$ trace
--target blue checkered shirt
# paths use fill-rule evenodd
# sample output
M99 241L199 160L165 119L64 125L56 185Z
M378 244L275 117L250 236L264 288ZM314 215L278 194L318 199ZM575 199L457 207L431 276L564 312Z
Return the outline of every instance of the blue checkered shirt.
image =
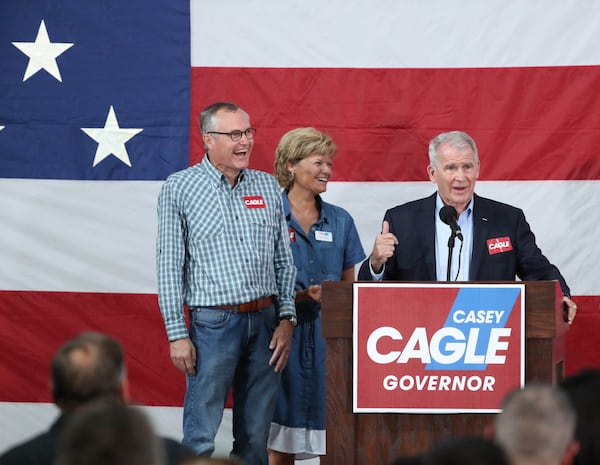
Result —
M242 171L233 189L225 176L215 168L205 156L201 163L170 175L162 187L158 201L157 269L159 303L169 341L189 337L183 305L190 307L239 304L270 295L276 295L280 316L295 315L294 292L296 269L293 263L286 223L283 213L280 189L274 177L264 172L246 169Z

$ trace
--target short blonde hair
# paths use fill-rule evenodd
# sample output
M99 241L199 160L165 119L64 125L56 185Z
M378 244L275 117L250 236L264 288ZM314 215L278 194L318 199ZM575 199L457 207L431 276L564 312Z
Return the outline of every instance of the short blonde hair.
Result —
M303 159L315 154L325 155L334 158L337 152L337 148L331 137L327 134L311 127L305 127L292 130L283 135L276 149L275 171L275 175L281 187L289 191L295 180L287 167L288 163L296 164Z

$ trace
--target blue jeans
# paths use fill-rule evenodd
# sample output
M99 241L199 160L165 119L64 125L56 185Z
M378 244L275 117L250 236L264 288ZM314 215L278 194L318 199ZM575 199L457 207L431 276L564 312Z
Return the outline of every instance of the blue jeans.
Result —
M269 344L278 321L274 306L272 305L257 312L241 313L209 307L196 308L190 311L190 336L197 352L196 376L187 376L187 386L184 402L183 425L183 443L199 455L210 456L214 451L214 440L223 415L223 411L230 387L233 387L233 433L234 441L231 455L240 458L248 465L267 465L267 441L279 387L280 375L268 363L272 355Z

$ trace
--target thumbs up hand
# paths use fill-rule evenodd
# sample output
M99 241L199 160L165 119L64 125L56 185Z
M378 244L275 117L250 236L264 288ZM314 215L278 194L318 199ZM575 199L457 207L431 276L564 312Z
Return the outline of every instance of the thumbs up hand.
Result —
M380 234L389 234L389 222L386 220L384 220L382 226L382 233Z
M383 266L393 254L396 246L398 245L398 241L395 235L390 232L389 222L384 220L382 227L382 232L376 236L374 245L370 259L371 267L375 273L380 273Z

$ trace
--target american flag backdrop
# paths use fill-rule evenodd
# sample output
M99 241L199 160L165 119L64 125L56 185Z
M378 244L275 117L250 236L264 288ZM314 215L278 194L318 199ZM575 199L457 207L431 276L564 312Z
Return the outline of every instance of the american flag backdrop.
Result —
M126 348L133 401L146 406L162 431L179 438L184 378L169 362L167 342L157 304L155 268L156 197L167 175L199 161L203 154L198 129L198 112L216 100L234 101L247 110L258 131L251 166L272 172L275 146L283 133L297 126L314 126L329 133L339 146L332 181L324 198L349 210L355 220L367 254L387 208L434 192L426 174L428 141L441 131L467 130L477 141L482 165L476 192L523 208L544 253L561 269L579 306L578 317L568 334L566 372L600 364L600 283L598 238L600 211L600 3L590 0L542 1L412 0L222 0L101 0L1 0L0 5L0 450L46 427L54 412L48 391L49 361L60 342L84 329L102 330L118 338Z

